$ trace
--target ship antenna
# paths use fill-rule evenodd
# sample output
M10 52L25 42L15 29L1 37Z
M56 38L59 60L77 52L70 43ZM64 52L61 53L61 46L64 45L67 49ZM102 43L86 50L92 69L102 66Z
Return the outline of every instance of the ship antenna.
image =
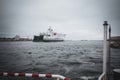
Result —
M49 32L53 31L53 28L52 30L50 25L48 30L51 31Z
M48 30L50 31L51 30L51 26L50 25Z

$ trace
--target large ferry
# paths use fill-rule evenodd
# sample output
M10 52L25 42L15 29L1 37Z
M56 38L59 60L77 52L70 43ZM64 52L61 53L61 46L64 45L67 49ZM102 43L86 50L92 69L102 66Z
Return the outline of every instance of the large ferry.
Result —
M53 31L53 28L52 30L50 26L46 33L40 33L40 35L36 36L35 34L33 41L36 42L57 42L64 41L64 39L66 35L67 34L63 34L59 33Z

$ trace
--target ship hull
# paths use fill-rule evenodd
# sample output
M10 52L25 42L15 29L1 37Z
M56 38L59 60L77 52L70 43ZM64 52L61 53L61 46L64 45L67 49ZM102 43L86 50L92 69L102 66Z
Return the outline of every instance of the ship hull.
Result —
M43 41L43 37L45 36L41 35L43 36L34 36L33 42L42 42Z
M65 40L43 40L43 42L63 42Z
M47 39L43 37L45 36L34 36L33 42L61 42L65 40L61 39L57 39L51 38L53 39Z

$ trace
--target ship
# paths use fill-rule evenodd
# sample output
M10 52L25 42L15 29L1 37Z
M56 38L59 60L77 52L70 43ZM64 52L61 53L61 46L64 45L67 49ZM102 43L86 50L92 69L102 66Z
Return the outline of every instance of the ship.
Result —
M66 35L67 34L65 34L54 32L52 28L50 26L47 31L48 32L42 33L41 33L38 35L34 35L33 42L60 42L64 41L64 39Z

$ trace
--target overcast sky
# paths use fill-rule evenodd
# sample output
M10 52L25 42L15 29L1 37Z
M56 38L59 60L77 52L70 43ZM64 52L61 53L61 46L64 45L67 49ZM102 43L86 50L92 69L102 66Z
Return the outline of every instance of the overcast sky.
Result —
M16 35L19 35L23 37L28 37L26 36L33 37L34 35L38 35L41 32L45 32L48 28L50 25L54 30L54 31L67 34L66 39L78 40L85 39L90 40L90 39L94 40L103 39L103 25L102 25L104 20L107 20L112 27L112 35L120 35L120 5L120 0L0 0L0 36L3 37L12 37Z

